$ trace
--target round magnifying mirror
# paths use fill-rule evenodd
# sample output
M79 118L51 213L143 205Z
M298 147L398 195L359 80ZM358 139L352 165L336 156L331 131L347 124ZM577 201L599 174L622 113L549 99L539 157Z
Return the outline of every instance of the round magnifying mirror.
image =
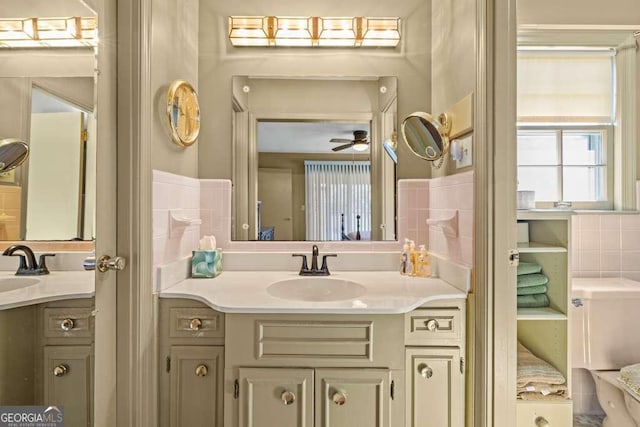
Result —
M170 86L166 98L166 119L173 142L183 147L187 147L195 143L199 134L200 126L200 112L197 94L194 88L187 82L183 80L176 80Z
M446 153L448 149L448 134L450 126L446 115L441 115L437 120L427 113L421 112L415 112L406 117L402 124L401 129L402 135L406 143L415 155L425 160L434 161L441 159Z
M16 168L25 162L29 156L29 146L24 142L15 138L5 138L0 140L0 173L4 173Z

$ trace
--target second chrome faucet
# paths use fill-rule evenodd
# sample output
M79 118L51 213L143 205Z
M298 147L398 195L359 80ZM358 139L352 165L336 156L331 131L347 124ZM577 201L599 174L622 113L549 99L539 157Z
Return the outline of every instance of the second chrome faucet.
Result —
M293 257L302 257L302 263L299 275L304 276L326 276L330 275L327 264L327 257L337 257L337 254L326 254L322 256L322 264L320 268L318 268L318 262L319 250L317 245L312 245L312 255L311 268L308 268L307 261L307 256L304 254L292 254Z

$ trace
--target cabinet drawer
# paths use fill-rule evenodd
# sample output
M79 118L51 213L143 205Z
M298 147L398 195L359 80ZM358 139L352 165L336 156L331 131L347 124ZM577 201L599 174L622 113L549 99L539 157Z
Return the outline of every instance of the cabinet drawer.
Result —
M219 338L224 337L224 318L222 313L219 313L207 308L171 308L169 318L169 338Z
M571 426L573 421L572 408L572 400L560 402L528 402L519 401L517 404L517 427L538 427L542 426L555 427Z
M93 335L93 317L91 308L44 308L44 336L47 338L60 338L64 337L79 338L84 338L91 339Z
M462 332L464 325L462 311L456 308L421 308L405 314L405 343L409 345L458 345L463 337Z

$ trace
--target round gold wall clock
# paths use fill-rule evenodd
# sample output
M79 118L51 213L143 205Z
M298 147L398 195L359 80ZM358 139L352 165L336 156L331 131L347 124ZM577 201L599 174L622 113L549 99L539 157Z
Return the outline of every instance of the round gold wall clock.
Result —
M200 113L197 94L194 88L187 82L183 80L175 80L169 87L166 98L166 116L170 134L173 142L182 147L186 147L190 146L196 142L199 133L200 125Z

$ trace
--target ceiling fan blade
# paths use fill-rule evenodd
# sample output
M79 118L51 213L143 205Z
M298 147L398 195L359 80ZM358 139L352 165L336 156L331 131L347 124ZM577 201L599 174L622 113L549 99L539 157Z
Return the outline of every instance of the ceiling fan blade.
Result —
M346 144L336 147L332 148L332 151L336 152L339 151L346 149L353 146L353 143L348 143L350 144Z
M328 142L337 143L349 143L354 142L350 139L340 138L333 138Z

